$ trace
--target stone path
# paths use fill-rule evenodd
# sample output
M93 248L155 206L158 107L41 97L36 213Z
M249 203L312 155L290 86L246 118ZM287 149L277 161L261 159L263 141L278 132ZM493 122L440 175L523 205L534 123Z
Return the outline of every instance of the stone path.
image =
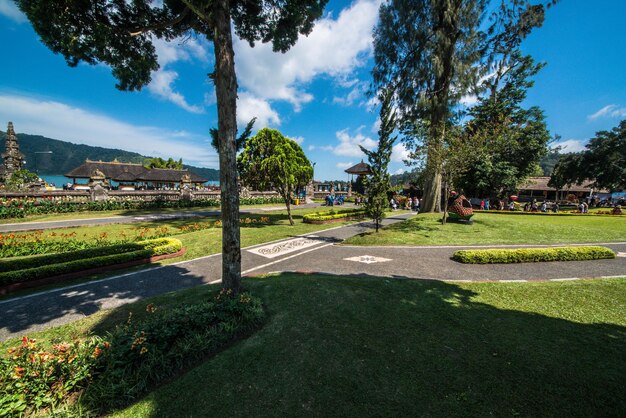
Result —
M345 239L373 228L369 221L357 224L335 228L242 249L242 274L251 275L277 271L316 272L342 275L353 274L418 279L475 281L480 280L514 281L543 280L568 280L574 278L614 276L626 276L626 257L622 256L612 260L518 264L512 265L464 265L450 260L453 251L460 248L477 248L444 246L422 247L361 247L336 245ZM0 301L0 340L23 335L30 332L70 322L103 309L109 309L144 298L172 291L210 283L219 283L221 272L221 255L217 254L202 258L125 274L91 282ZM390 215L383 223L388 224L406 219L413 214ZM605 244L621 254L626 255L626 242Z

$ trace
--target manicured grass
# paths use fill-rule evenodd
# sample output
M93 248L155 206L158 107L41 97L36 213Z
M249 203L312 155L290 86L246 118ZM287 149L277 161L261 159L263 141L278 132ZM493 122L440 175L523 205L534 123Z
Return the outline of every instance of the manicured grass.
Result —
M86 240L95 239L105 234L109 239L118 240L123 236L132 237L142 230L160 228L168 228L169 233L165 235L180 239L187 250L183 256L160 261L156 263L72 280L64 283L45 286L34 291L73 284L101 278L111 275L153 267L157 265L164 265L193 259L221 252L221 239L222 229L214 227L191 232L181 233L181 228L193 224L211 224L219 218L213 217L169 220L128 224L97 225L58 229L46 231L42 234L42 239L55 239L62 240L70 234L75 234L75 238L79 240ZM269 218L269 223L243 224L241 230L241 246L245 247L336 227L353 223L358 221L350 221L338 222L331 225L322 225L306 224L302 222L303 214L325 210L319 207L297 209L291 210L296 225L290 227L286 211L256 211L252 214L241 214L242 220L247 217L259 219L263 217ZM6 296L0 296L0 300L34 292L30 289Z
M34 215L23 218L19 218L1 219L2 224L18 223L56 221L79 219L103 218L121 216L136 216L162 214L197 212L212 212L219 211L221 207L193 207L191 208L167 208L136 210L128 210L124 209L105 211L93 211L50 214ZM240 206L241 210L247 210L257 208L265 208L284 207L284 204L276 203L266 203L268 204L245 205Z
M548 216L489 214L482 213L474 215L472 224L449 223L441 225L441 214L420 214L406 221L383 228L379 233L371 232L347 240L345 244L356 245L460 245L487 244L544 244L624 241L626 237L626 219L617 217L587 216Z
M623 394L626 372L623 351L626 341L626 279L531 283L450 283L380 278L284 274L244 280L245 287L264 301L268 315L267 324L253 336L229 348L115 416L131 417L188 416L501 416L625 416L626 400ZM149 301L141 301L34 337L70 339L90 331L101 333L127 318L130 309L139 317ZM207 286L151 299L158 306L200 301L216 287Z

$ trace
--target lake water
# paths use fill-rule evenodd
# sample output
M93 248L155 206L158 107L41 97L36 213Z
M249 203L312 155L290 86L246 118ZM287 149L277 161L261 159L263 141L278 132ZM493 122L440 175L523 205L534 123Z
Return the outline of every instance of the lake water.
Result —
M49 184L54 184L57 188L62 188L63 184L71 183L73 179L60 175L48 175L44 174L39 176ZM209 186L219 186L219 181L209 181L203 184ZM80 179L79 182L82 183L87 183L86 179ZM113 186L117 186L119 183L112 181L111 184Z

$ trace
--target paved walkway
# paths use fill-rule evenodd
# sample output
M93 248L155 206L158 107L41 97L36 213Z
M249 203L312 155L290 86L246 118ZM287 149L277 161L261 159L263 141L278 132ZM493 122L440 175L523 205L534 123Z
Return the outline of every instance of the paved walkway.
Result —
M590 277L626 276L626 257L619 257L613 260L517 264L513 265L464 265L450 260L453 251L460 248L476 248L443 246L423 247L360 247L336 245L345 239L371 229L371 222L356 224L242 249L242 269L244 274L249 275L279 271L314 272L334 274L358 274L418 279L479 281L484 280L501 280L522 281L543 279L560 280ZM221 271L221 256L216 255L116 276L101 280L0 301L0 340L73 321L94 313L101 309L108 309L158 294L205 284L219 282ZM385 219L385 224L402 221L413 214L399 214ZM605 244L626 256L626 242Z

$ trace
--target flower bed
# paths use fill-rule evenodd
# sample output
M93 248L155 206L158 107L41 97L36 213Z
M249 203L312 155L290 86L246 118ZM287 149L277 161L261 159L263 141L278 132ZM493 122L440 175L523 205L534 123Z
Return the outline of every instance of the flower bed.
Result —
M319 212L307 214L303 216L303 222L313 224L322 224L334 222L337 222L355 219L362 219L365 215L365 210L361 209L352 210L341 210L336 212L333 210L326 212Z
M598 246L580 246L576 247L527 248L519 249L496 249L474 250L461 250L454 252L452 259L461 263L474 264L519 263L528 262L563 261L575 261L605 259L611 259L616 257L616 254L609 248Z
M234 297L227 292L221 292L214 299L203 303L167 309L159 309L150 303L146 308L148 318L138 323L130 319L102 338L94 337L85 341L75 341L71 343L58 343L48 347L24 336L21 346L10 349L8 354L0 358L0 416L48 415L60 406L66 406L64 416L77 416L86 411L98 415L127 404L148 390L217 351L236 338L248 335L262 324L265 316L260 300L244 293Z
M162 255L178 253L182 248L182 244L180 240L172 238L161 238L157 239L90 249L54 254L45 254L5 260L0 260L0 286L6 286L33 281L50 277L118 264L126 263Z

